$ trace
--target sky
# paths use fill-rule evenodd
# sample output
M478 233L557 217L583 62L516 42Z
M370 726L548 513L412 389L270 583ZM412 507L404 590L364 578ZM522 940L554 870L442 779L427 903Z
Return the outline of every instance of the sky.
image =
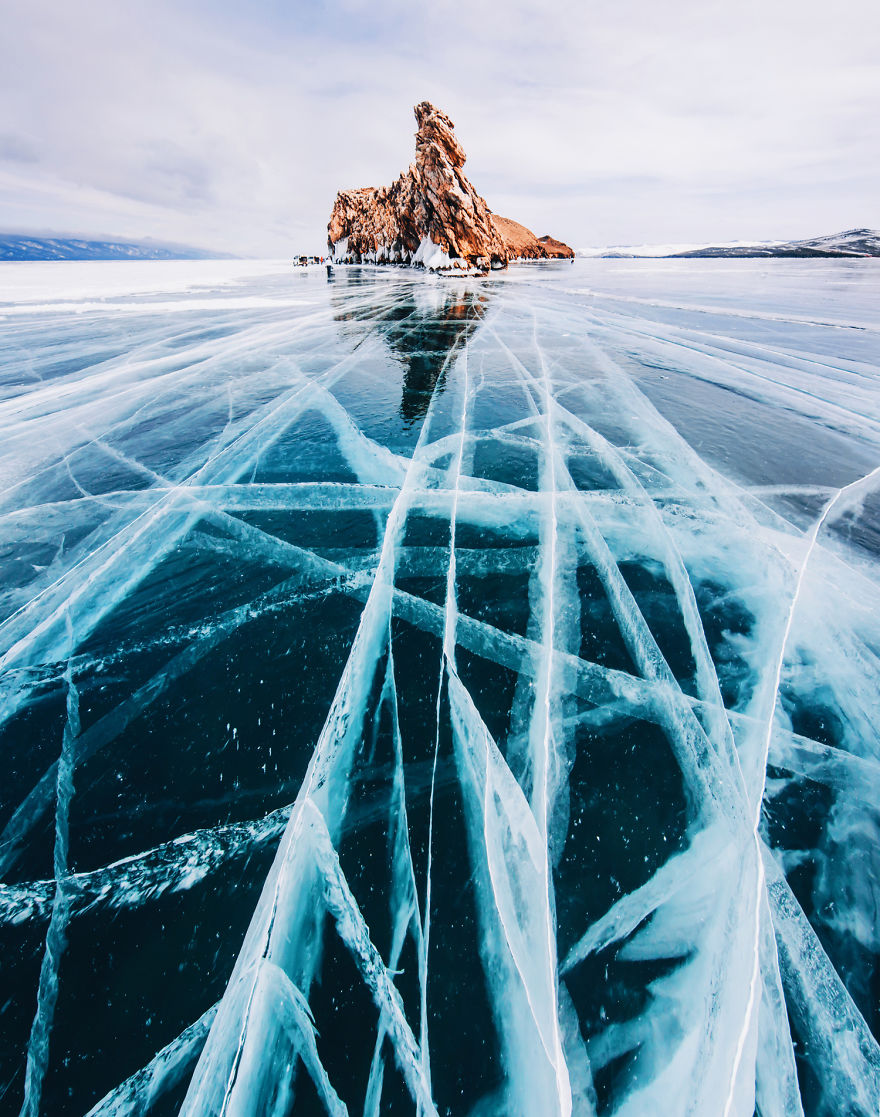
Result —
M0 77L0 230L175 241L237 254L277 257L322 250L336 190L391 182L414 158L413 104L427 98L450 115L469 158L464 171L493 210L575 246L799 238L880 224L880 8L879 0L538 0L404 0L0 0L6 50Z

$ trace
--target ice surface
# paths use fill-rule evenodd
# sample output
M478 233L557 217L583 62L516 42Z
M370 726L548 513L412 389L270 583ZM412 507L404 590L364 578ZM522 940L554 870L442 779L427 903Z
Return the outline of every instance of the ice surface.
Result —
M880 599L877 558L880 551L880 281L871 261L589 261L521 267L481 280L366 267L294 269L264 261L0 266L0 723L5 755L0 792L0 1114L206 1114L717 1115L874 1115L880 1110L880 832Z

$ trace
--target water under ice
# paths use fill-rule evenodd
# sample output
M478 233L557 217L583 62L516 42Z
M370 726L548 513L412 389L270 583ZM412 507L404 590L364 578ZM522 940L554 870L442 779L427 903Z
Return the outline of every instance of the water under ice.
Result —
M0 268L0 533L3 780L0 784L0 1112L12 1114L213 1114L710 1115L875 1114L880 1103L879 558L880 546L880 281L872 261L581 261L456 282L375 269L296 272L259 263L10 265Z

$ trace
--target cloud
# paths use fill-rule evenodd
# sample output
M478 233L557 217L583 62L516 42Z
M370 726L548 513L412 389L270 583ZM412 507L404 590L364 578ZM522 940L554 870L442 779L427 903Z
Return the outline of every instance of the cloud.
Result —
M745 0L735 7L709 0L665 4L636 0L536 4L507 0L417 5L389 0L339 0L324 5L286 0L151 0L7 0L4 24L10 49L0 79L0 194L7 223L39 219L40 227L175 239L229 250L283 256L320 247L336 189L391 181L413 158L413 103L427 97L451 113L469 157L468 173L493 208L577 244L809 235L854 225L880 225L880 68L880 6L873 0L840 0L835 7L810 0Z
M0 136L0 162L15 164L20 163L37 163L39 159L39 154L34 144L28 139L20 135L9 134Z

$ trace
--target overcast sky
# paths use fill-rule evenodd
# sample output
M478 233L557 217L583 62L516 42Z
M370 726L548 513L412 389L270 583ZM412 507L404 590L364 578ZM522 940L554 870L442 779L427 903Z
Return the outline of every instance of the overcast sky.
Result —
M451 115L468 156L466 173L493 210L580 246L801 237L880 223L880 0L586 0L564 3L505 0L313 0L0 0L5 46L0 82L0 229L172 239L237 253L279 256L322 249L333 196L339 188L390 183L413 159L413 103L428 98Z

